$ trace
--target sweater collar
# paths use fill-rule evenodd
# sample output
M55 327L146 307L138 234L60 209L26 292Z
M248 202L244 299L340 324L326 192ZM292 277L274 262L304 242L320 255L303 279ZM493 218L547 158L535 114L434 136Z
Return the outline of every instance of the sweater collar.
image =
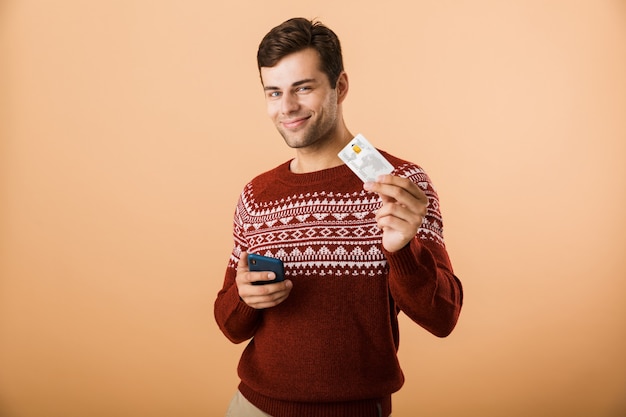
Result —
M352 176L357 180L359 179L350 169L347 165L343 164L335 167L307 173L293 173L290 168L291 159L277 167L277 172L279 179L289 184L297 185L337 181L343 179L347 176Z

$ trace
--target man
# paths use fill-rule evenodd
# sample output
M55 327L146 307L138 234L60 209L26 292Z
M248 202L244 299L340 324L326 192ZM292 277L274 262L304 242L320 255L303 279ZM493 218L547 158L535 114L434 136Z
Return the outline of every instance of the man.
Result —
M233 250L226 271L224 284L215 301L215 318L221 330L234 344L250 340L237 367L241 382L226 416L318 417L385 416L391 415L391 394L399 390L405 381L396 356L399 341L397 316L400 310L425 329L439 337L446 337L456 324L462 305L462 283L455 277L443 241L438 198L426 173L414 164L382 152L395 168L393 172L365 185L336 155L354 137L343 120L342 105L350 87L343 66L340 43L334 32L320 23L295 17L272 29L260 43L257 58L269 116L288 145L295 150L295 158L253 179L242 192L234 214ZM274 273L249 271L248 252L282 259L287 280L275 283L253 286L254 281L273 280Z

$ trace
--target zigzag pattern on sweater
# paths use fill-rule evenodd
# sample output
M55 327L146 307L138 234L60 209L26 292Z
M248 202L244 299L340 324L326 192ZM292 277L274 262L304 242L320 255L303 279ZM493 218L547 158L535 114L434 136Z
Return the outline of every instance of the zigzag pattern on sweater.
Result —
M321 190L287 196L279 200L258 200L252 182L243 189L236 211L234 226L235 246L231 259L231 266L235 268L242 251L254 252L284 260L286 274L290 276L328 275L339 276L378 276L386 273L386 260L380 248L382 233L376 223L375 214L382 204L378 195L362 190L351 193L339 193ZM410 178L425 192L429 199L428 213L416 238L433 240L443 245L443 240L437 195L424 171L414 165L407 164L396 169L396 175Z

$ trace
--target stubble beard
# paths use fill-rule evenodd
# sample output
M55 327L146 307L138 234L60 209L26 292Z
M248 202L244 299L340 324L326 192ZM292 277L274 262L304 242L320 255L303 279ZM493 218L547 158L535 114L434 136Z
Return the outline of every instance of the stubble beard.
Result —
M313 126L305 131L299 132L288 132L283 129L278 129L285 142L290 148L295 149L306 148L319 143L329 136L331 129L330 125L325 127L319 126Z
M305 127L302 131L292 132L287 131L279 126L277 128L279 132L289 147L295 149L305 148L317 145L321 145L331 137L335 129L338 122L338 115L336 107L325 107L325 117L320 120L313 120L309 119L308 123L313 123Z

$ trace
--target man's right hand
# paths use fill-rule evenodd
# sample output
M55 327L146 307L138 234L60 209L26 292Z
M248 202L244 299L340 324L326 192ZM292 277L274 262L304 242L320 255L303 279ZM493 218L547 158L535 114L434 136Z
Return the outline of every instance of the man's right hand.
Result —
M248 253L242 252L237 269L236 283L240 298L249 306L256 309L261 309L273 307L284 301L288 296L293 286L292 281L287 279L281 282L262 285L254 285L253 282L266 280L269 281L275 278L274 272L252 271L249 270L248 261Z

